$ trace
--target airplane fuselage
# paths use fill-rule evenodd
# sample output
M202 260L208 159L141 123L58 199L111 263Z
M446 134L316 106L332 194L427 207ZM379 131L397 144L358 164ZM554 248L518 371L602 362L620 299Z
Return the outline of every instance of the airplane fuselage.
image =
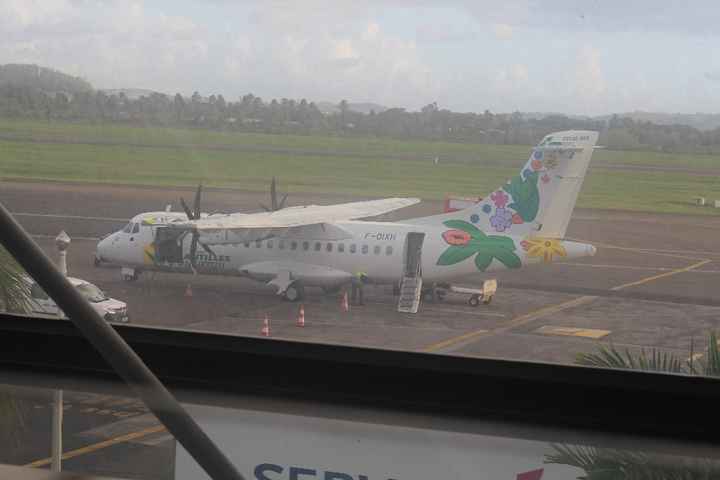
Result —
M273 238L238 243L213 245L211 254L199 248L196 254L196 269L198 273L249 277L259 281L269 281L283 271L291 272L292 276L310 286L334 287L347 283L358 272L365 273L372 283L385 284L397 283L402 276L407 260L407 239L409 233L425 234L420 257L422 276L426 282L442 282L480 272L487 272L592 255L595 247L574 242L483 233L468 222L462 222L461 228L400 223L357 221L348 221L335 224L351 234L352 238L331 241L309 238ZM157 255L156 230L164 225L141 225L139 221L134 234L132 228L117 232L104 239L99 248L103 260L142 271L155 270L191 273L190 256L191 235L187 235L180 240L175 261L160 260Z

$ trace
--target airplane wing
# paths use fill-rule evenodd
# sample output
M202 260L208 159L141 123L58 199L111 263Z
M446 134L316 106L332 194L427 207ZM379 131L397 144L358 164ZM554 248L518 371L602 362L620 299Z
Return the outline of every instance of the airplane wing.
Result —
M323 206L315 205L289 207L273 212L263 212L251 214L243 214L219 215L180 223L176 226L190 226L198 232L224 230L268 229L295 227L374 217L409 206L419 203L421 199L413 198L389 198L387 199L373 200Z

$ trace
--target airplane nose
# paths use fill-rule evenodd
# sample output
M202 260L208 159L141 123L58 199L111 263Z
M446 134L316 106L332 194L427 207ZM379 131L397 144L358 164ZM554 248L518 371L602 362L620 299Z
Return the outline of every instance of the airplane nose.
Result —
M109 256L109 252L110 236L107 236L98 242L96 249L96 254L99 258L107 260Z

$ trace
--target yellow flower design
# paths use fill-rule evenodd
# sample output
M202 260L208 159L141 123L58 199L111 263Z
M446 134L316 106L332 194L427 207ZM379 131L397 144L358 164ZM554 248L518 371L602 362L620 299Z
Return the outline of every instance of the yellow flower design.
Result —
M542 257L545 263L551 263L555 255L562 257L566 257L567 253L560 240L543 238L529 238L522 241L521 245L527 253L529 257Z
M154 243L149 243L151 244L146 245L143 250L144 256L144 263L149 264L154 264L155 262L155 247Z

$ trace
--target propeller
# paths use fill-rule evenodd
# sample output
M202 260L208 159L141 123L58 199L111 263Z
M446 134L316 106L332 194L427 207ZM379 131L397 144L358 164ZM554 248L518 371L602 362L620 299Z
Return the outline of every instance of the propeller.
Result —
M278 202L277 193L276 183L276 179L273 175L270 187L271 208L269 208L263 204L259 204L264 210L268 212L272 212L283 209L285 205L288 195L287 193L283 195L282 199Z
M196 220L201 218L201 211L200 206L202 191L202 185L199 184L194 197L193 207L192 211L181 196L180 202L183 209L187 216L188 220ZM209 246L199 241L199 234L196 230L192 230L192 238L189 256L190 256L190 263L194 273L196 270L196 256L198 243L213 259L216 255Z

